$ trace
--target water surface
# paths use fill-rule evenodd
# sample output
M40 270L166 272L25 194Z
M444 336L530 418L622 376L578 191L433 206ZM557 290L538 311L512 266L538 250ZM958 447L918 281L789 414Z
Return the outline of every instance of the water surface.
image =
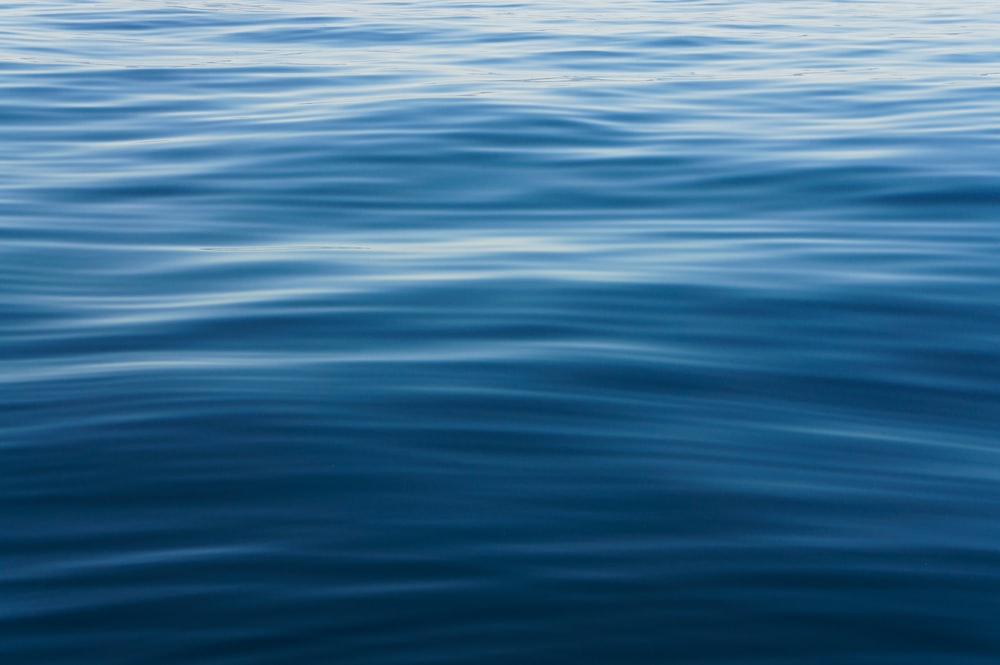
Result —
M1000 10L967 2L551 0L504 4L451 0L214 2L207 1L5 2L0 18L0 660L7 665L166 665L532 663L763 665L992 665L1000 652L1000 160Z

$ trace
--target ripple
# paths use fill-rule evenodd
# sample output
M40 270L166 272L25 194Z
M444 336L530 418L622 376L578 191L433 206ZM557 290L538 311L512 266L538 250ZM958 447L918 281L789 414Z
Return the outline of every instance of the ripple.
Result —
M197 2L69 3L47 0L0 9L0 236L1 468L0 660L6 663L495 663L987 663L1000 651L993 612L1000 582L997 552L1000 284L995 59L998 12L916 0L907 3L535 2Z

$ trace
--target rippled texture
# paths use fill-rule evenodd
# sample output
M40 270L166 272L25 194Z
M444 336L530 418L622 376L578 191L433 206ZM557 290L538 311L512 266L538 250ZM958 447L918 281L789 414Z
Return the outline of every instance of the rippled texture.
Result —
M507 4L432 0L389 2L38 1L0 7L0 484L0 661L6 665L551 663L763 665L993 665L1000 653L1000 123L1000 9L977 2L548 0Z

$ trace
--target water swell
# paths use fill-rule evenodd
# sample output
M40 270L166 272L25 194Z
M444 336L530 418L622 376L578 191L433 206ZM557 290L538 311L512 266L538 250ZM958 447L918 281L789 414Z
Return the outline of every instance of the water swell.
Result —
M5 359L0 385L1 656L5 663L569 662L828 663L986 663L996 654L997 512L997 221L995 12L928 3L655 3L455 3L178 3L146 0L127 7L108 2L11 4L0 12L0 138L0 353Z

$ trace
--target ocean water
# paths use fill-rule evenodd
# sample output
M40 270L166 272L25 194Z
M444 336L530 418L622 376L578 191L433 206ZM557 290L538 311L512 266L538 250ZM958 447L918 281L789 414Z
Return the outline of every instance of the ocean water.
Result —
M978 2L787 0L286 1L38 0L0 5L0 663L7 665L569 664L634 665L995 665L1000 647L1000 7Z

